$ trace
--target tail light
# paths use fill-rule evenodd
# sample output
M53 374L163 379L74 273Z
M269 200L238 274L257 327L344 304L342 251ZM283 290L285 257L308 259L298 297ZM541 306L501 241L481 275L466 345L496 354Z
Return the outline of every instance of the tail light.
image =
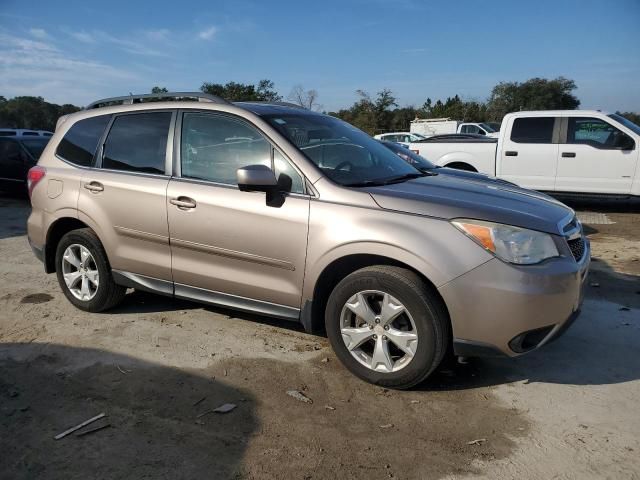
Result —
M45 167L37 166L33 166L28 172L27 178L27 182L29 197L31 197L33 190L38 183L45 177L46 171Z

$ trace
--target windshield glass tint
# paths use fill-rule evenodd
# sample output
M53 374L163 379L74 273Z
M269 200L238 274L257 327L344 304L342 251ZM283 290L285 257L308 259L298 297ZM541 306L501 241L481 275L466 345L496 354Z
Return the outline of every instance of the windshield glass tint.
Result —
M331 179L337 183L345 185L384 181L391 178L419 173L417 170L376 140L350 124L330 116L314 114L285 114L283 115L264 115L265 119L285 136Z
M382 142L383 145L408 163L419 169L432 169L436 166L425 158L414 152L409 149L395 143L387 142Z
M46 139L35 139L23 140L21 142L31 155L36 161L41 155L48 142L48 138Z
M480 125L486 132L491 133L495 133L496 131L496 130L486 123L480 123Z
M640 135L640 126L639 126L631 121L622 116L618 114L610 114L608 116L623 125L631 130L635 133L639 135Z

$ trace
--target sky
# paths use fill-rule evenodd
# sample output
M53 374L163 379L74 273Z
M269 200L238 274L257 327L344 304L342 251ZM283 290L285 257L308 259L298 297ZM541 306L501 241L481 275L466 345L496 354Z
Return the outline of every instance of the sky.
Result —
M163 2L70 0L22 1L0 0L0 96L35 95L54 103L83 105L100 98L147 92L156 85L175 91L196 91L204 81L255 83L264 78L272 80L280 94L287 97L295 85L317 90L320 103L326 111L350 106L357 98L355 91L361 89L374 94L386 87L392 90L400 105L421 106L429 96L433 100L459 94L464 100L485 100L499 81L523 81L532 77L566 77L576 80L581 108L640 112L640 0L469 1L421 0L262 1L256 0Z

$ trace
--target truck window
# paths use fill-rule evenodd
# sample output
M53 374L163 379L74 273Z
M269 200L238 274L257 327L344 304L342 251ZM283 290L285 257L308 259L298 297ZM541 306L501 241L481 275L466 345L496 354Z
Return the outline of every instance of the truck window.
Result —
M623 145L628 144L631 139L623 132L606 122L597 118L583 117L569 117L568 122L567 143L572 144L584 144L601 149L618 149Z
M552 144L553 130L555 121L554 117L529 117L527 118L516 118L513 123L511 134L511 140L517 143Z

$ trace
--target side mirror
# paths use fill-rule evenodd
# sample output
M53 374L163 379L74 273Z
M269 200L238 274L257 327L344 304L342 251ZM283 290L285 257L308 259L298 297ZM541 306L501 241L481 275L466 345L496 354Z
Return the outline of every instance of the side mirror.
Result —
M240 191L253 191L272 192L278 188L278 184L274 172L268 167L264 165L258 164L239 168L237 171L237 181Z
M624 136L620 139L619 148L620 150L627 151L634 150L635 146L635 143L633 139L627 135L622 135Z

